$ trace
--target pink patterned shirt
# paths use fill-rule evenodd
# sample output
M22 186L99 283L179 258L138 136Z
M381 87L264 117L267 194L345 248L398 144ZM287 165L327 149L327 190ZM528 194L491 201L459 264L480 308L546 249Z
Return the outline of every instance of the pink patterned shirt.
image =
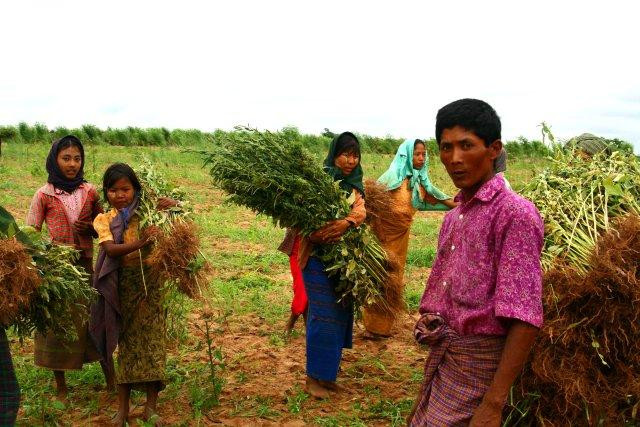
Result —
M88 191L84 183L71 193L68 193L63 190L56 188L54 190L56 196L63 204L70 224L74 224L78 220L82 206Z
M440 232L436 259L421 301L420 313L437 313L443 317L449 326L461 335L506 335L509 325L508 319L517 319L537 327L542 326L542 276L540 258L543 242L543 222L536 207L529 201L507 189L503 178L497 175L479 189L471 200L465 201L461 192L455 198L462 203L446 215Z

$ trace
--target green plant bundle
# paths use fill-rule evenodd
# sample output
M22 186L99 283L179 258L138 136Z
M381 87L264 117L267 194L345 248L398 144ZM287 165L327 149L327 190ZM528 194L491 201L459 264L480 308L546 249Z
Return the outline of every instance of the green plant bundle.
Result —
M157 226L162 230L162 235L158 236L155 244L147 260L154 269L158 279L191 297L202 295L200 283L204 278L208 265L199 247L200 245L195 226L191 220L192 210L186 199L184 191L178 187L171 186L160 172L153 166L149 160L145 159L135 170L142 187L139 206L135 212L140 218L140 227ZM156 208L160 198L169 198L179 202L178 205L161 211Z
M609 229L611 219L629 213L640 213L640 164L635 156L617 150L611 154L601 153L591 157L581 154L577 151L557 148L552 158L552 165L533 179L523 192L523 196L534 202L542 215L545 225L545 239L542 257L543 268L548 271L558 259L568 262L583 274L589 270L590 258L599 237L605 231Z
M69 340L78 339L74 322L88 320L88 312L85 306L94 300L97 294L90 283L89 274L81 267L75 265L81 254L72 247L54 244L30 226L19 229L13 218L7 211L0 207L0 238L15 238L27 249L42 280L41 284L36 288L28 304L21 308L12 325L19 337L28 337L35 331L45 334L52 330L56 336Z
M205 165L210 165L214 184L229 194L229 201L270 217L278 226L296 228L305 236L320 228L328 221L345 217L349 213L352 202L317 162L316 158L304 149L299 142L287 140L277 133L262 132L247 128L237 128L235 133L228 134L216 139L216 146L212 152L203 152ZM356 228L350 228L338 243L316 247L316 254L324 263L330 276L338 279L336 290L341 299L353 300L355 308L378 301L388 276L386 254L366 224Z
M136 212L140 218L140 227L143 228L151 225L160 227L164 231L170 231L172 224L176 221L183 221L190 218L192 211L186 200L184 191L180 188L171 186L164 177L153 165L148 159L144 159L142 163L135 169L136 175L141 183L142 189L139 206ZM169 198L178 201L180 205L161 211L156 208L157 202L159 198Z

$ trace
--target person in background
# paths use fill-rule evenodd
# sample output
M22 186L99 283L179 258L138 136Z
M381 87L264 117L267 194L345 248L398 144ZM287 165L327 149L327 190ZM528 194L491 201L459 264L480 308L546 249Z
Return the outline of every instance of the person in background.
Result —
M373 228L384 249L399 263L399 269L390 274L386 288L401 296L404 291L404 270L406 262L411 226L416 211L446 211L458 205L451 198L432 185L429 176L429 164L425 141L418 139L407 139L400 145L388 170L377 180L388 188L394 200L391 211L374 220ZM366 329L364 337L370 339L390 336L395 319L395 313L401 311L403 307L388 307L392 302L387 300L387 306L374 305L366 307L363 312L363 322Z
M334 290L336 278L330 278L326 273L324 264L314 253L314 246L336 243L349 228L361 225L366 217L364 198L363 174L361 163L360 145L355 135L349 132L344 132L333 139L327 156L324 162L324 169L339 185L346 195L353 197L350 213L344 218L334 220L300 240L298 259L299 266L303 273L303 281L308 301L308 310L306 328L306 367L307 377L305 386L306 392L317 398L327 398L331 393L341 389L336 383L343 348L351 348L354 316L352 303L338 301L338 296Z
M507 168L507 153L505 148L502 149L499 155L496 159L494 163L494 170L496 175L500 175L503 179L507 188L511 190L512 188L510 184L505 175Z

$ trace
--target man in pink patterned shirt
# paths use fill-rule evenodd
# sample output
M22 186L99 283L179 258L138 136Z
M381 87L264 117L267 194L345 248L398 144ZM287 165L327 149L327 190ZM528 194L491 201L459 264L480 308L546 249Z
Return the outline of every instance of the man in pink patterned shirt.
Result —
M543 221L534 205L506 187L503 177L494 173L494 162L502 150L500 119L492 107L481 100L463 99L451 103L439 110L436 123L436 134L441 160L454 183L461 191L456 198L460 205L446 214L440 233L437 256L420 305L421 318L414 332L416 340L431 347L426 364L424 383L409 421L410 426L500 426L502 412L509 390L522 368L542 322L542 280L540 257L543 241Z

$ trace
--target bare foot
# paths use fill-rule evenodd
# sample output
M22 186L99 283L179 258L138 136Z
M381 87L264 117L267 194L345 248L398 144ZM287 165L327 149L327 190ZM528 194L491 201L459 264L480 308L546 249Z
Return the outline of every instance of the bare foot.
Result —
M160 417L155 411L147 408L144 413L144 421L158 427L160 427L164 425L161 418Z
M305 387L305 391L310 395L318 399L325 399L330 397L330 393L328 389L324 387L319 381L311 377L307 376Z
M111 420L111 425L115 426L116 427L124 427L127 420L127 417L123 414L119 412L118 412L116 416Z
M56 398L61 402L65 404L65 405L68 404L68 389L65 387L57 389L57 393Z
M339 385L335 382L329 381L324 381L320 380L319 383L325 388L331 391L339 393L347 391L345 388Z

